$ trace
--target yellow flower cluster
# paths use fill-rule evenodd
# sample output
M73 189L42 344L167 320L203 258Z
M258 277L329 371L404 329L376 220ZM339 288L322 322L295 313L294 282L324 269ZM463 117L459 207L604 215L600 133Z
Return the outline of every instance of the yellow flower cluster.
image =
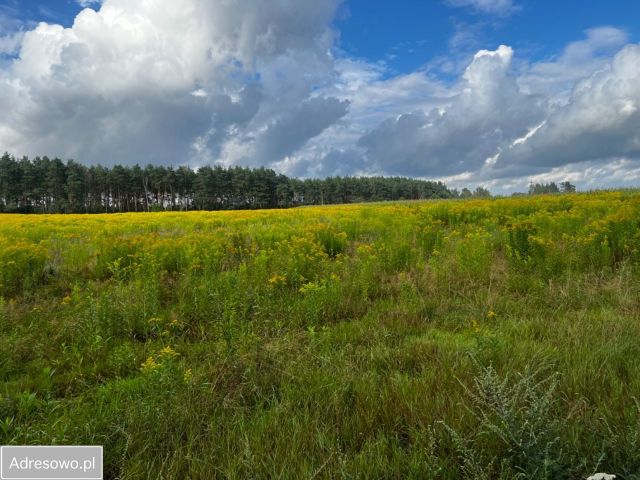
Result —
M286 277L282 275L276 274L269 278L268 282L269 284L274 286L286 283Z
M298 289L304 285L319 284L333 273L354 265L398 271L428 261L434 266L451 264L451 258L458 258L457 267L470 278L486 274L486 264L496 255L503 255L519 266L540 265L551 271L559 265L570 265L576 268L603 267L638 254L640 247L637 219L640 215L640 194L636 190L571 195L512 198L492 200L407 202L316 207L300 209L253 211L133 213L114 215L0 215L0 296L11 298L25 291L37 289L61 275L99 281L126 282L148 278L215 276L222 272L242 272L265 289L289 284ZM180 322L170 319L151 323L170 333L181 328ZM60 303L70 304L71 300L64 297Z
M170 359L179 356L179 353L175 351L172 347L168 346L164 346L160 351L159 356L163 358L168 358Z
M149 356L142 364L140 370L144 373L149 373L154 371L161 367L160 366L152 356Z
M140 370L144 373L150 373L156 371L161 368L164 362L173 360L177 358L180 354L174 350L171 346L165 346L159 351L157 355L153 356L149 356L141 365Z

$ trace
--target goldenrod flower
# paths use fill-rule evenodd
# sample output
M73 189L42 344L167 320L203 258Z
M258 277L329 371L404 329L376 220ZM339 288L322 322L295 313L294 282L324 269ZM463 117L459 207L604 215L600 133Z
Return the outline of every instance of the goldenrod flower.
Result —
M140 370L145 373L148 373L153 371L159 368L160 366L155 360L152 356L148 357L146 361L142 363Z
M179 353L174 350L171 346L165 346L160 352L160 356L164 357L173 358L179 356Z
M310 282L303 285L299 288L299 292L303 294L306 294L318 289L319 289L319 286L312 282Z
M273 275L268 281L269 284L271 285L275 285L283 283L287 282L286 281L286 277L276 274L277 275Z
M480 326L476 319L472 319L471 322L471 327L473 331L477 333L480 332Z

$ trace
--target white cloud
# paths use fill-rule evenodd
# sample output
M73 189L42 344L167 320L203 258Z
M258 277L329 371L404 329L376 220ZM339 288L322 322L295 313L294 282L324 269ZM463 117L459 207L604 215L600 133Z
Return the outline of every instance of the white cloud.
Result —
M0 56L5 55L14 55L18 52L23 39L24 33L19 31L14 33L0 36Z
M570 43L559 56L527 66L519 77L519 83L524 90L531 93L550 95L555 102L562 103L566 102L575 84L581 80L606 67L615 53L628 43L629 35L626 31L610 26L605 26L586 30L584 39Z
M88 8L93 6L95 5L99 5L101 4L103 0L76 0L77 4L84 8Z
M576 84L571 95L565 104L552 110L541 127L525 141L504 152L495 166L498 174L512 174L516 171L556 167L569 164L617 157L626 158L640 158L640 45L628 45L617 54L607 67Z
M284 0L276 3L266 0L247 0L212 2L205 0L151 0L143 2L124 0L105 0L98 10L85 9L78 14L71 28L44 23L25 33L20 42L19 57L8 66L0 69L0 106L6 114L0 121L0 147L20 154L73 156L86 161L109 163L158 162L175 163L207 157L225 162L226 142L233 143L234 138L260 138L261 132L310 102L314 85L325 80L331 70L334 33L330 26L339 1ZM299 132L292 149L306 139L299 136L318 134L318 127ZM262 158L267 164L280 158ZM275 153L288 150L283 144Z
M387 120L360 139L360 145L365 148L369 159L376 163L379 169L395 174L431 176L452 175L481 168L487 158L493 158L499 148L523 136L544 118L545 104L541 98L521 93L515 79L509 72L513 54L512 48L501 46L495 51L480 50L467 68L460 82L455 88L458 92L439 107L428 111L415 110Z
M390 117L395 117L408 111L417 110L429 111L448 101L454 94L451 90L425 72L421 71L389 77L383 64L373 64L360 60L347 58L336 61L334 82L322 90L324 94L350 102L349 109L345 116L307 144L295 158L290 159L287 165L291 174L317 176L355 174L383 174L378 165L366 158L366 152L358 143L360 139Z
M530 183L542 183L568 181L579 184L584 188L596 189L605 185L628 186L636 186L640 180L640 162L624 158L612 158L605 162L585 162L578 165L568 165L560 167L556 167L547 172L532 176L528 179Z
M455 186L469 184L518 189L532 178L575 179L588 186L588 177L578 175L582 170L604 183L638 178L640 142L640 45L629 45L627 32L608 26L587 30L584 39L571 43L557 55L536 63L516 62L510 46L479 50L460 69L460 56L448 74L455 79L445 83L432 70L422 69L404 74L392 74L385 65L336 54L336 33L331 26L340 0L241 0L212 2L208 0L106 0L80 12L70 28L45 23L29 28L21 26L0 33L0 54L8 53L0 63L0 148L21 155L57 155L91 163L130 163L266 165L294 175L396 174L444 178ZM459 2L494 14L513 10L513 2Z
M526 186L531 178L575 178L584 187L593 187L593 180L588 180L589 175L604 185L626 185L637 180L640 160L640 45L629 45L619 50L628 37L625 32L609 27L588 30L586 39L570 44L556 61L531 65L515 72L512 66L513 50L504 46L494 51L482 50L477 53L458 83L450 89L451 96L442 93L437 108L407 108L403 113L390 116L362 137L359 142L371 170L384 173L437 177L458 186L468 184L491 186L499 191ZM556 67L557 80L535 90L530 88L532 77ZM611 58L606 55L616 48L620 51ZM588 171L588 176L576 175L583 170ZM564 92L568 84L572 87L569 93Z
M4 56L12 56L17 53L21 44L26 24L18 18L18 12L16 8L9 5L0 5L0 60Z
M512 0L445 0L445 3L453 7L469 7L478 12L489 14L494 14L503 16L512 13L516 7L515 6Z

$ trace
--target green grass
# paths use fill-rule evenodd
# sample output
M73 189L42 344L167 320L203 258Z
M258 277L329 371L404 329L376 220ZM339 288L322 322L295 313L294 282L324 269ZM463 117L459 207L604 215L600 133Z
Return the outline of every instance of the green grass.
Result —
M462 202L420 202L262 212L115 215L109 216L0 216L0 444L104 444L105 478L258 478L579 479L603 470L624 479L640 479L640 194L630 191L568 196Z

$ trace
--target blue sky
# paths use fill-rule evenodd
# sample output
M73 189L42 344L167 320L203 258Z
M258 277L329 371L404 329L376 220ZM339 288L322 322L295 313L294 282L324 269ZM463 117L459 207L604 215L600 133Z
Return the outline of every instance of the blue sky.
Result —
M529 58L534 60L557 54L566 44L579 38L585 30L601 25L612 25L626 30L632 34L631 40L636 40L638 32L633 31L640 26L640 2L625 0L592 1L576 0L526 0L518 2L516 10L507 16L487 16L473 9L465 8L452 8L441 2L433 0L406 0L373 2L369 0L350 0L343 6L342 18L336 22L341 34L341 47L349 54L364 57L372 61L386 61L397 71L406 72L425 66L435 57L447 55L450 50L452 37L461 29L473 34L474 38L466 48L489 48L505 43L519 51L526 52ZM389 59L390 54L397 55L394 59Z
M637 40L636 28L640 27L640 2L625 0L612 0L592 2L581 0L521 0L514 12L506 16L488 17L473 9L449 6L436 0L399 0L393 1L349 0L340 7L334 23L340 32L339 47L347 54L387 63L396 71L405 73L426 66L435 57L449 53L451 39L460 28L472 31L477 35L470 47L488 47L505 43L518 50L526 51L533 60L556 54L568 43L580 37L585 30L601 25L613 25L629 32L633 41ZM0 0L0 5L25 22L48 22L71 26L76 15L83 7L75 0ZM96 8L96 4L86 1L87 5Z
M0 149L19 155L56 155L89 163L130 163L264 165L291 175L306 177L334 175L402 175L441 179L456 187L483 185L497 191L524 190L530 181L570 180L584 187L640 184L640 89L639 2L616 0L589 2L573 0L409 0L390 2L359 0L237 0L228 3L205 0L129 0L79 1L0 0L0 108L11 113L0 120Z

